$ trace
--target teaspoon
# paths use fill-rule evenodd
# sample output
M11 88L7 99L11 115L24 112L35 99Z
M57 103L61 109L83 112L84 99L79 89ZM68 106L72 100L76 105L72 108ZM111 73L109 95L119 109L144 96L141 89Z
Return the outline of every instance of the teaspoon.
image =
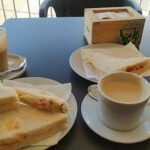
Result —
M98 101L98 95L97 84L93 84L93 85L88 86L88 93L94 100Z

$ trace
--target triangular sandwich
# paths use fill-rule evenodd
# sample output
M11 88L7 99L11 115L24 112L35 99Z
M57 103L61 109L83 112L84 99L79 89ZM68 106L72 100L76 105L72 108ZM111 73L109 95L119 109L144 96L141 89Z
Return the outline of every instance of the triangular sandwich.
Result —
M89 65L93 71L94 71L100 76L109 73L119 71L124 71L133 73L140 74L148 69L150 69L150 58L142 56L138 57L128 58L121 58L113 57L96 52L94 54L92 51L88 51L84 50L82 52L81 50L82 58L83 62Z
M16 90L18 94L19 98L20 101L26 104L30 105L39 109L45 110L53 112L59 112L64 113L68 111L68 107L67 102L66 102L62 99L58 97L54 94L49 91L42 90L34 88L17 87L16 86Z

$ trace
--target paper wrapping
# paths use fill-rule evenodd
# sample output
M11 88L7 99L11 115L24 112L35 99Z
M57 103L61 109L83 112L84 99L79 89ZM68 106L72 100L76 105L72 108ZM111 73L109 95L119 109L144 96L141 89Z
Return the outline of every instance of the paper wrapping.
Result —
M89 48L86 50L89 50L93 52L94 53L100 53L104 55L107 55L111 57L122 58L130 58L139 57L143 57L143 54L139 52L137 48L136 49L135 45L130 42L130 43L125 46L116 44L116 46L107 48L103 46L104 47L95 48L91 49ZM95 79L97 80L101 77L96 74L96 73L89 65L82 61L83 67L85 72L85 76L90 79ZM150 76L150 69L147 70L140 74L142 76ZM82 51L84 49L86 49L86 48L84 48L80 50Z

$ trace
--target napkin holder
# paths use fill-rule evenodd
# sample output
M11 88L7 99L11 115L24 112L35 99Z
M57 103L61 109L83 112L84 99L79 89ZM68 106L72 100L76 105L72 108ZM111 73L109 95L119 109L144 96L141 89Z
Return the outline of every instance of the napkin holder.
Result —
M84 34L88 44L105 43L117 43L125 45L131 41L133 43L138 47L140 44L142 36L145 20L145 18L140 14L130 7L109 7L105 8L91 8L85 9L84 14ZM104 19L100 19L94 14L102 12L100 13L107 12L126 12L132 17L120 18L110 19L108 18Z

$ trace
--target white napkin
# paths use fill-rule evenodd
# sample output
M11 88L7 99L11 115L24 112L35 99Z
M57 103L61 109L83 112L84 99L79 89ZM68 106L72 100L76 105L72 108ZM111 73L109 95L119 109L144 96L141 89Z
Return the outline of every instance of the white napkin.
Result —
M131 17L129 13L127 12L117 12L119 13L113 12L104 12L102 13L96 13L96 15L98 18L99 19L108 18L113 19L122 18L126 18Z
M33 85L28 83L18 82L20 81L8 80L4 80L2 84L5 86L9 86L14 87L18 86L19 87L25 87L36 88L49 91L53 92L54 94L63 99L66 101L68 101L71 93L71 83L62 84L56 85L51 85L47 84L43 85ZM62 133L62 131L59 132L52 136L48 138L33 144L32 145L27 147L28 148L24 148L21 150L42 150L47 148L58 143L59 140Z

